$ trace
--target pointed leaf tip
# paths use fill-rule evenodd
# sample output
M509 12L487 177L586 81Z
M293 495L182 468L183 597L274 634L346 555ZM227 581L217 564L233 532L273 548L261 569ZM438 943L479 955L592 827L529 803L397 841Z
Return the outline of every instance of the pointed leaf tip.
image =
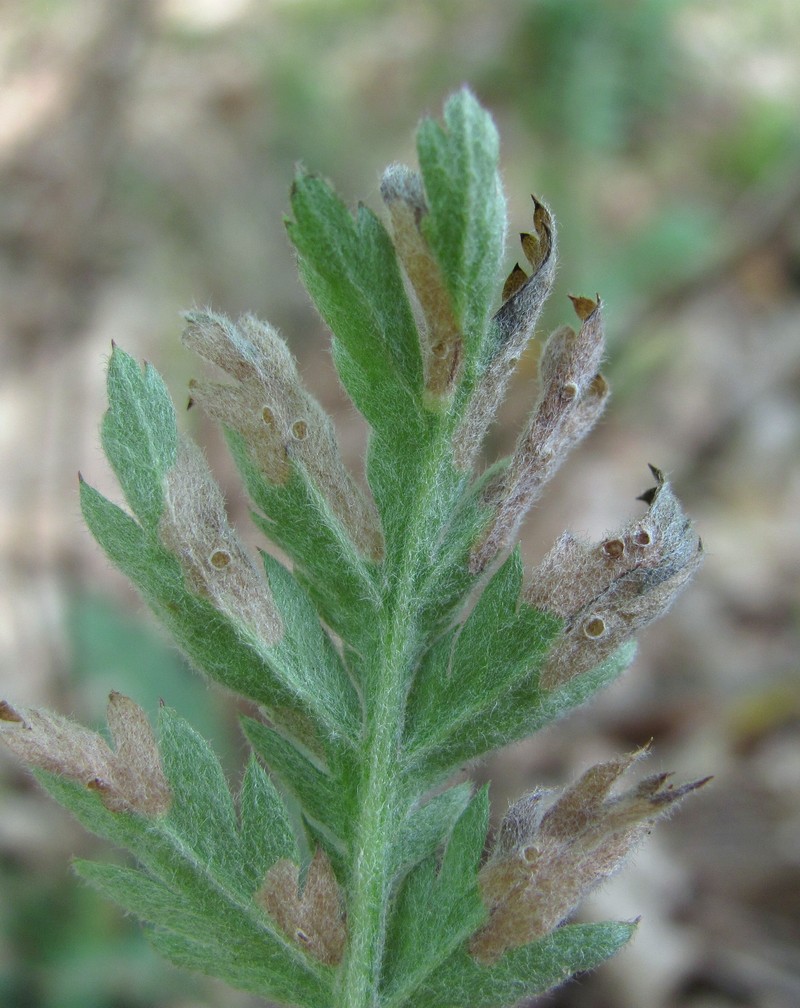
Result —
M528 281L528 276L517 262L514 267L506 279L502 289L501 300L504 302L514 295Z
M25 723L23 718L6 700L0 700L0 721L3 721L13 723Z
M597 310L601 307L602 303L598 293L595 300L581 296L568 295L573 304L576 313L581 321L585 321Z

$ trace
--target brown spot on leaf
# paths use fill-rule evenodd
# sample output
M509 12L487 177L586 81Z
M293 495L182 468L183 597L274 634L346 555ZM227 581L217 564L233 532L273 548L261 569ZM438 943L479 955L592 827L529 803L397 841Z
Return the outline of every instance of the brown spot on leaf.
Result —
M469 948L473 957L485 966L496 962L505 951L539 939L556 929L589 892L611 875L647 834L652 823L663 816L687 794L705 784L708 778L676 787L664 786L669 775L657 773L623 794L612 794L612 787L624 772L648 751L644 749L592 767L553 800L543 816L540 810L540 792L523 798L512 806L498 833L497 845L479 874L480 891L490 918L472 937Z
M625 546L624 541L619 538L612 538L603 542L602 547L603 552L608 558L617 559L624 554Z
M561 399L567 401L574 400L578 394L578 386L573 382L567 382L562 386L561 393Z
M594 616L589 619L584 625L583 631L586 637L593 639L602 637L606 631L606 624L602 617Z
M113 751L100 735L47 710L26 709L11 719L0 720L0 739L29 766L62 776L96 792L109 811L138 813L149 816L161 815L168 810L172 796L161 766L157 747L146 715L134 702L118 693L111 693L106 717L116 746Z
M223 569L229 566L231 562L231 554L226 550L222 549L218 549L211 553L209 560L211 566L217 569Z
M299 867L288 859L279 860L268 872L263 885L256 895L256 900L273 918L284 933L293 938L306 952L327 965L336 965L341 961L346 941L346 928L340 890L328 858L322 849L318 848L309 866L304 887L299 889Z

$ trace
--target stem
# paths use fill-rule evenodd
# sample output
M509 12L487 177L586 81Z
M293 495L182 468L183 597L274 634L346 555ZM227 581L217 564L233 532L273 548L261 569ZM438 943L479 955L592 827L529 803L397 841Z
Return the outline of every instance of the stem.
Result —
M385 936L388 888L390 883L388 865L399 815L396 776L399 738L405 703L405 670L402 658L404 641L396 641L393 651L385 650L385 688L370 711L369 731L364 750L365 761L359 822L354 833L354 862L348 917L349 944L348 959L345 965L340 1003L343 1008L369 1008L377 1003L377 990Z
M392 882L390 867L397 827L407 813L407 791L399 781L397 771L410 675L410 663L415 660L415 637L413 631L419 601L416 590L418 565L426 561L419 547L422 532L431 519L437 483L436 472L442 454L444 429L430 442L425 463L419 466L416 484L408 489L409 499L417 502L407 529L407 548L400 572L385 602L383 631L379 636L365 704L366 732L358 819L353 836L354 859L348 906L348 953L343 968L338 1008L375 1008L379 1003L378 989L386 934L389 889Z

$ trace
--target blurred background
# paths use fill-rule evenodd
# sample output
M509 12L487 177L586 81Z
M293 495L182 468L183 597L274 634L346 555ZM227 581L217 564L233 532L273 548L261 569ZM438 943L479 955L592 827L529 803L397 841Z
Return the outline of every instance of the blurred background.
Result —
M526 527L525 560L534 564L564 527L599 537L641 511L634 498L650 484L647 461L666 469L707 544L706 566L666 619L646 632L633 670L588 709L501 754L476 774L492 780L496 813L533 785L563 783L591 763L655 739L649 770L674 769L682 779L714 773L715 781L654 832L631 866L582 908L586 919L643 917L636 942L602 969L537 1002L555 1008L792 1008L800 1003L800 680L798 634L800 471L800 9L794 0L397 0L8 0L0 5L0 396L1 693L17 704L45 704L88 723L100 723L110 687L129 694L154 714L161 696L213 740L235 782L244 753L231 704L190 672L83 529L78 508L76 471L118 500L97 440L110 340L158 365L181 407L197 363L180 347L180 310L198 304L231 314L251 311L277 325L291 342L310 385L336 417L347 458L357 468L365 430L336 385L322 327L299 283L282 223L295 160L332 178L345 199L377 206L379 173L390 160L414 161L413 126L459 84L468 81L498 120L510 214L509 269L518 256L515 233L530 227L530 192L547 199L560 223L561 266L543 329L573 320L566 294L602 295L606 303L613 402L601 426L562 469ZM71 877L69 856L117 856L78 829L2 751L0 758L0 1004L18 1008L250 1008L255 1000L161 963L132 922ZM241 489L215 430L194 410L183 423L205 446L240 530L254 544ZM509 449L533 399L534 355L526 359L486 451L489 458Z

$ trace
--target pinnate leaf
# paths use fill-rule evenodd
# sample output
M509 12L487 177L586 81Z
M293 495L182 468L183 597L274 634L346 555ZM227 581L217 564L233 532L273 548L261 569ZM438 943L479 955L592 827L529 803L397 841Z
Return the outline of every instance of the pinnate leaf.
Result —
M488 791L485 787L473 799L455 824L440 863L435 856L428 857L409 874L401 889L390 926L386 957L385 1002L387 1006L402 1005L412 995L409 1003L415 1003L416 992L425 977L437 968L482 922L486 913L477 886L477 872L488 826Z
M452 739L459 738L468 746L467 729L483 720L494 725L496 707L525 684L530 695L537 681L539 668L560 629L560 621L519 602L522 579L522 565L518 548L496 572L484 589L475 607L458 634L453 636L452 650L448 656L440 643L431 653L429 661L422 665L409 704L409 746L412 754L446 748Z
M292 569L268 555L254 564L228 522L224 501L200 451L178 437L174 407L158 373L113 349L102 440L132 515L81 483L81 505L92 532L202 672L260 706L260 718L242 719L254 752L235 802L219 762L204 740L171 710L162 710L160 748L145 725L95 749L115 772L145 739L149 759L134 766L157 767L170 801L111 803L84 786L84 759L71 779L38 770L43 785L90 829L134 853L138 868L78 864L79 874L146 922L154 945L175 962L286 1005L400 1008L499 1008L546 991L613 954L631 936L631 923L562 925L584 893L628 852L613 824L638 827L703 782L661 792L667 775L655 775L621 798L606 795L584 845L573 843L577 822L591 822L591 771L538 821L543 837L561 841L566 854L519 845L511 870L495 851L481 870L489 813L487 788L474 795L470 781L441 789L456 770L565 714L619 675L633 657L632 632L661 613L700 562L701 545L658 470L647 519L595 548L563 536L524 590L519 547L502 560L526 511L565 452L596 422L607 396L597 302L573 298L583 324L578 335L563 327L547 341L540 362L541 395L513 455L476 476L475 459L508 380L534 328L555 272L555 227L547 208L534 198L533 232L520 236L532 276L515 267L503 290L499 283L505 227L496 130L466 88L447 100L442 125L426 118L417 131L419 170L393 165L381 183L394 238L368 208L351 212L321 178L299 171L287 226L306 288L332 333L333 356L340 378L370 427L365 470L371 496L344 466L331 419L305 388L288 346L274 329L247 315L235 323L210 312L191 313L184 341L233 380L193 382L193 396L222 426L267 537L288 555ZM563 897L544 904L545 883L520 890L518 880L546 877ZM5 703L6 734L20 730L21 716ZM622 594L617 566L629 577Z
M242 724L246 735L254 749L265 761L272 772L276 774L284 788L297 799L304 814L313 821L322 825L339 844L345 843L351 824L352 780L348 780L346 775L336 775L328 768L315 761L273 729L251 718L242 718Z
M548 691L541 689L535 678L523 680L497 700L491 711L491 717L483 710L462 721L458 731L443 732L434 744L409 749L409 774L423 774L423 779L432 783L446 776L464 763L482 756L500 747L527 737L587 701L595 692L613 682L630 664L635 653L635 645L629 642L598 666L573 678L558 688Z
M361 643L374 626L380 603L378 580L379 565L362 556L304 467L296 460L290 459L290 476L284 484L276 485L267 481L255 463L243 439L237 432L226 431L228 443L251 498L258 510L253 516L260 530L294 560L293 576L307 591L320 615L338 634L351 643Z
M559 985L576 973L593 969L618 951L630 938L635 930L635 924L622 922L608 922L597 924L581 924L562 927L540 941L508 952L499 962L490 968L479 966L462 947L414 992L415 1008L500 1008L543 993Z
M109 363L107 381L109 406L104 418L101 432L103 448L133 511L147 530L156 530L164 505L163 480L176 461L178 441L174 407L163 381L155 369L147 363L143 371L133 358L115 346Z
M296 177L292 192L293 219L287 222L288 233L298 252L300 271L308 291L333 334L333 352L339 374L356 405L375 429L390 429L395 423L413 424L421 409L422 369L417 330L388 233L375 215L362 205L353 217L326 182L315 176L301 173Z
M423 231L439 263L451 293L455 315L463 327L468 349L477 359L487 332L487 319L493 301L498 293L498 278L505 237L505 201L497 168L499 145L497 133L491 118L467 88L451 96L445 105L443 126L431 118L423 120L417 134L417 149L429 212L422 220Z
M268 869L281 859L299 860L297 846L285 804L270 778L261 766L255 756L251 756L246 768L239 796L240 826L240 846L242 871L246 874L250 891L255 892L262 883Z
M81 483L81 503L84 517L94 537L112 560L134 583L152 609L170 631L181 648L202 671L224 685L273 709L295 709L317 718L321 735L345 736L355 730L356 702L354 691L313 610L300 589L288 579L292 576L271 567L278 607L291 632L291 640L300 650L295 652L283 641L270 647L253 635L247 628L189 589L177 558L126 513L85 482ZM299 663L301 658L319 663L319 678L309 682L307 667Z

